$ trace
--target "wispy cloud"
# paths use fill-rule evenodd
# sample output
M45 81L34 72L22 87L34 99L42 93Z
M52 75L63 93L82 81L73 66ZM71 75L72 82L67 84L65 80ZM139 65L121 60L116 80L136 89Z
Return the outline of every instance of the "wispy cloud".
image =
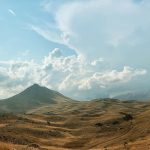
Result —
M16 16L16 14L12 9L8 9L8 11L11 15Z
M47 40L55 43L63 44L63 41L61 39L61 35L58 33L54 31L57 29L54 28L53 27L51 31L51 27L47 27L43 29L44 28L33 26L35 25L31 25L30 28L32 30L38 34L43 37Z

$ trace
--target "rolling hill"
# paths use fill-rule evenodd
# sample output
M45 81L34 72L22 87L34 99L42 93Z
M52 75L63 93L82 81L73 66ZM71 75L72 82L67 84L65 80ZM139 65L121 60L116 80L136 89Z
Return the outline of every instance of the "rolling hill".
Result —
M92 101L84 102L76 102L72 103L68 102L59 103L45 107L41 107L27 114L18 114L14 115L10 114L6 114L0 115L0 149L3 149L8 146L7 150L11 150L14 148L17 150L71 150L136 150L149 150L150 142L150 102L126 101L122 101L114 99L97 99Z
M0 101L0 112L15 112L13 113L0 113L0 149L5 149L10 150L14 149L19 150L71 150L78 150L76 149L85 150L125 150L129 149L134 150L149 150L150 146L150 101L138 101L134 100L130 101L123 101L116 99L97 99L89 101L74 101L57 92L35 84L19 94L7 99Z

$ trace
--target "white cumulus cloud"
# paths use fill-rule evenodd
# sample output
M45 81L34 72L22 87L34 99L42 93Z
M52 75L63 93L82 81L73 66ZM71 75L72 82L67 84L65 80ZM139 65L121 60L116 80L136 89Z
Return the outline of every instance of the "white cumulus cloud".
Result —
M118 84L131 81L133 79L137 76L146 74L146 70L142 69L136 69L129 67L125 66L122 71L107 69L102 68L97 70L97 67L102 65L100 63L105 63L101 59L95 60L97 65L94 64L80 56L73 55L69 56L64 56L59 48L57 48L50 52L48 56L45 56L40 64L33 61L18 61L0 62L0 96L1 98L10 96L17 93L30 85L34 83L38 83L42 85L59 91L66 95L76 98L83 97L87 96L81 93L96 88L100 90L108 87L113 84ZM93 96L95 95L90 95Z

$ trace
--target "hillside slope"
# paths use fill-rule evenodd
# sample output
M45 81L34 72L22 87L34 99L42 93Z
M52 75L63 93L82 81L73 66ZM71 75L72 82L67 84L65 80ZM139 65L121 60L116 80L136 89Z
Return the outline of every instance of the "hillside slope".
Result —
M0 115L0 150L2 144L3 148L6 144L11 144L11 148L7 150L12 150L12 148L16 148L18 150L30 150L35 148L33 147L37 147L36 150L102 150L149 150L150 142L150 102L126 101L121 101L113 99L98 99L93 101L85 102L78 102L70 103L66 102L62 103L63 105L58 104L47 107L43 107L37 111L35 111L35 114L17 115Z

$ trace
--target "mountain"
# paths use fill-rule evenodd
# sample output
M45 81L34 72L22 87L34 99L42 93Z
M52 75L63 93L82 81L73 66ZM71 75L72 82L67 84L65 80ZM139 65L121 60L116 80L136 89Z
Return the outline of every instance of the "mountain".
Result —
M29 111L33 109L39 108L43 106L46 106L62 102L70 101L71 99L68 98L58 92L51 90L45 87L43 87L37 84L34 84L22 92L14 96L7 99L1 100L0 103L0 112L12 112L16 113L21 112L25 112Z
M129 93L120 94L116 96L115 96L111 98L126 100L149 100L150 98L150 91L148 90L149 91L139 92L127 92Z

